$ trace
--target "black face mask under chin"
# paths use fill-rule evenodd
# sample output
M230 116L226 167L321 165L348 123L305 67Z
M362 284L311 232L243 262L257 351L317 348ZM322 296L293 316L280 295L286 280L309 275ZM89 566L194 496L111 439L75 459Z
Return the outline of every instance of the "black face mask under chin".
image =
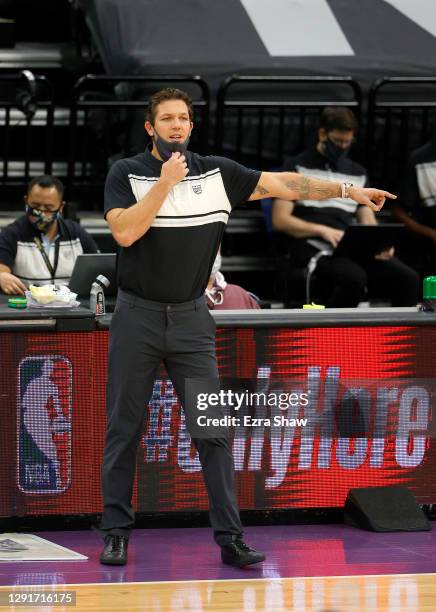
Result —
M328 138L324 143L324 148L323 146L324 154L332 163L336 164L347 157L351 147L344 148L337 145Z
M161 138L158 134L156 130L154 129L155 134L152 138L160 156L164 162L168 160L174 152L179 152L183 154L186 152L190 139L189 135L186 140L182 142L176 141L167 141Z

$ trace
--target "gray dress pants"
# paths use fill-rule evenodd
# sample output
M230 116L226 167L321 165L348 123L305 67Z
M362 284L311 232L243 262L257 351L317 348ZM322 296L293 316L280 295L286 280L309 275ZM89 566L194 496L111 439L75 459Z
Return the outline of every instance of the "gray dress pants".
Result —
M131 502L138 445L145 426L146 408L151 396L159 365L163 361L185 413L197 408L185 405L185 379L190 378L219 378L215 350L215 324L203 297L193 301L175 304L164 304L143 299L119 289L117 302L110 329L107 394L107 424L102 471L103 513L100 528L102 534L129 535L134 523L134 513ZM234 464L228 439L224 438L192 439L198 451L209 500L209 515L216 542L222 545L233 535L243 534L235 491Z

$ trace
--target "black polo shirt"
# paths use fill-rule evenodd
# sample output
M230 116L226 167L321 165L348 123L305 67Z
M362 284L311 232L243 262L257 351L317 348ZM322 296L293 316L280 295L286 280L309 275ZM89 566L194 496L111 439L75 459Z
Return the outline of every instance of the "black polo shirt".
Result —
M336 165L318 151L316 147L311 148L294 157L287 160L282 169L288 171L298 172L315 178L343 183L348 181L356 186L364 187L367 179L365 169L361 166L347 157L342 158ZM343 230L353 221L358 205L357 203L350 199L344 199L340 197L322 201L312 200L297 200L292 214L311 223L321 224Z
M260 178L260 172L246 168L231 160L215 156L203 156L187 151L186 156L189 174L170 191L148 231L132 245L121 249L118 268L118 283L121 288L149 300L171 303L178 303L195 299L204 294L212 267L231 211L237 205L245 202L253 192ZM147 149L145 153L115 162L110 171L106 180L104 201L105 215L113 208L127 208L144 197L160 177L162 163Z

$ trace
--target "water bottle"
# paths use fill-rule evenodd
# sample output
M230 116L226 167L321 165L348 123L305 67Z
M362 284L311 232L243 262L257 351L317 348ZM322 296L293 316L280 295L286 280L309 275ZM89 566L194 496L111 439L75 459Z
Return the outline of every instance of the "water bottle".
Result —
M423 284L423 300L422 309L426 311L436 311L436 276L429 276L424 279Z
M109 280L103 275L99 275L93 283L92 283L90 295L90 308L95 315L97 316L105 314L105 303L104 288L109 286L110 284Z

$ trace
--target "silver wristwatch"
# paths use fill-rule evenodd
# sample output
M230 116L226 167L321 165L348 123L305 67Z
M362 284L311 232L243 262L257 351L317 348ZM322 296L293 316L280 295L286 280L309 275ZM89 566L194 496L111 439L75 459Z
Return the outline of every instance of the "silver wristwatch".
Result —
M348 182L345 182L341 184L341 197L344 198L349 198L350 196L350 189L354 186L353 184Z

